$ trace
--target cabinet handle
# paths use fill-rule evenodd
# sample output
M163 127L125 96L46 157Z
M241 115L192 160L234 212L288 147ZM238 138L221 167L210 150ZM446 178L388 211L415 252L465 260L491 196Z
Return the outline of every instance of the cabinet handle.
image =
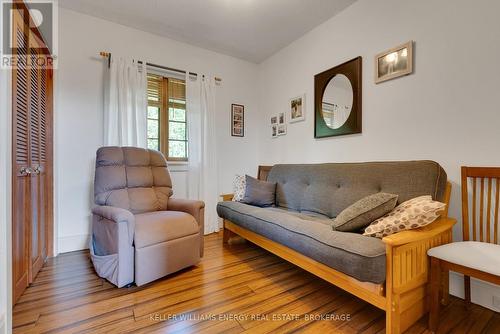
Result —
M33 169L33 173L38 174L40 174L42 172L42 168L40 165L38 166Z
M22 167L20 170L20 174L23 176L28 176L32 174L33 173L33 169L29 167Z

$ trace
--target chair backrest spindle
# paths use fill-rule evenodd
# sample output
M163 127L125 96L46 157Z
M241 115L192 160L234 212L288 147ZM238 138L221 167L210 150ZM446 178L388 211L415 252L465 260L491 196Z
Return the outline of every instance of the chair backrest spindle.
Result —
M500 197L500 167L467 167L463 166L461 170L462 192L462 213L463 241L471 240L498 244L498 233ZM472 191L472 208L471 217L469 217L469 178L472 179L471 185ZM471 225L468 224L471 220ZM477 203L479 199L479 206Z
M481 178L480 185L481 185L480 192L480 222L479 226L480 232L480 241L482 242L484 241L483 234L483 223L484 203L484 178Z
M477 235L476 216L477 216L476 212L477 198L476 194L477 190L477 183L476 178L473 178L473 214L472 218L473 224L473 240L476 240L477 238L476 233Z
M496 202L495 206L494 223L494 243L498 245L498 230L499 216L499 212L500 192L500 178L496 178L496 197L495 202Z
M486 214L487 212L486 221L486 242L490 243L491 241L491 227L490 223L491 215L491 202L492 182L492 178L488 178L488 192L487 209Z

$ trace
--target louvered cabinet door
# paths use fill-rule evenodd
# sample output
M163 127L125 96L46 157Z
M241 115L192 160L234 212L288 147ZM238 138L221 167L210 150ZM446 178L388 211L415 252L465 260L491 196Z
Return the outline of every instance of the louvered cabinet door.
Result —
M42 81L42 77L46 70L35 67L30 68L30 78L29 82L30 86L29 112L30 154L31 169L30 190L31 217L30 222L30 261L29 282L31 283L41 268L46 258L46 238L45 234L46 212L44 205L46 198L44 191L44 183L41 164L42 160L41 154L42 150L42 127L44 127L42 120L45 108L43 98L42 88L46 88ZM30 48L30 57L35 61L37 56L37 52Z
M29 31L29 36L24 35L22 18L18 11L14 11L14 32L13 39L16 46L19 60L17 68L13 69L12 76L13 106L13 176L13 214L12 229L13 239L12 243L13 273L13 298L15 303L28 284L32 282L46 260L51 244L53 199L52 150L52 69L43 68L32 66L39 55L38 53L45 45L37 35Z
M51 150L52 116L51 110L52 90L52 74L51 69L39 68L31 70L30 84L32 85L30 96L30 152L32 173L31 176L31 205L32 211L31 222L31 246L30 250L31 260L30 282L33 280L41 268L47 257L48 249L49 230L48 226L51 219L51 208L52 204L51 197L51 158L52 154Z
M31 218L30 189L30 177L31 172L29 126L30 119L29 100L30 93L29 78L29 72L25 63L19 62L17 68L13 69L12 76L13 139L12 143L13 147L13 178L12 190L13 194L12 227L12 260L13 282L13 298L15 302L29 284L29 278L30 228L29 223ZM13 40L18 49L19 60L27 54L27 38L23 33L22 20L15 14L14 19L15 26Z

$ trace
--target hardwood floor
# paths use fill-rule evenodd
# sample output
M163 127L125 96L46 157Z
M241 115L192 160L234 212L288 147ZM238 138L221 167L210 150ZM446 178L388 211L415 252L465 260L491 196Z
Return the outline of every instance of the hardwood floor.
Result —
M222 234L213 234L206 237L205 246L205 257L199 265L142 287L117 289L107 282L97 277L90 262L88 252L76 252L64 254L48 260L33 283L20 298L13 311L14 333L269 333L384 333L385 317L384 312L259 248L249 243L222 247ZM443 310L439 329L439 333L500 333L500 314L475 305L467 311L461 299L451 298L450 304ZM423 318L406 332L412 334L427 333L427 319ZM332 318L328 320L310 319L313 317Z

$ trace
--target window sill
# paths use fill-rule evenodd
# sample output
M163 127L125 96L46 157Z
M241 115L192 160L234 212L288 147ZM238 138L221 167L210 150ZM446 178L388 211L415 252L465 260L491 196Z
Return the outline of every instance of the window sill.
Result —
M168 168L171 174L172 173L184 173L188 172L188 162L186 161L167 161Z
M167 165L173 165L186 166L188 165L188 161L168 161L167 159Z

